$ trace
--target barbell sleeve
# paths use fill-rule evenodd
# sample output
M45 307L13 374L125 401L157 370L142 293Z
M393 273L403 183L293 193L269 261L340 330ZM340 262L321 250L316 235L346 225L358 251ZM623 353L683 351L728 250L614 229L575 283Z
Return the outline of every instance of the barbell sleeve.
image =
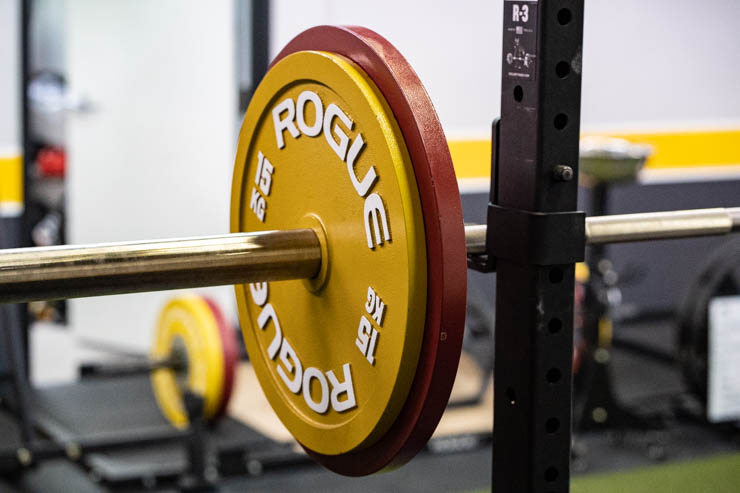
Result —
M316 234L310 229L230 234L216 236L135 242L113 243L84 246L61 246L0 250L0 302L10 303L83 297L234 284L257 281L309 278L317 274L321 264L321 248Z
M311 278L319 272L322 260L319 239L311 228L294 230L227 234L217 236L76 246L41 247L0 250L0 303L13 303L223 285L251 282ZM718 235L740 230L740 208L716 208L592 217L586 219L586 244L598 244ZM465 225L467 254L480 254L486 251L486 225Z

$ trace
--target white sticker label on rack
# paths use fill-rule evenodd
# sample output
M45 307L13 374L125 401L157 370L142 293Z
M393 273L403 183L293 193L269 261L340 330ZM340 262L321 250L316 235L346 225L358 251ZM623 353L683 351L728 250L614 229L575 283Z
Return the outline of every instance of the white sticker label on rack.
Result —
M712 422L718 422L740 420L740 296L728 296L713 298L709 305L708 315L709 327L708 354L709 358L708 371L708 400L707 417Z

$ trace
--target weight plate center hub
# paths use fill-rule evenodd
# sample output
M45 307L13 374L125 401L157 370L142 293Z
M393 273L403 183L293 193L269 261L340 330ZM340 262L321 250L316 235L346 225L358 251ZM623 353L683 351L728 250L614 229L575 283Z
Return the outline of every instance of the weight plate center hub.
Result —
M424 334L427 287L426 243L421 203L412 163L401 131L386 100L367 74L347 58L329 52L301 51L284 57L271 68L255 93L244 120L238 145L232 194L232 231L257 231L311 227L318 233L324 253L319 281L285 281L236 286L236 293L247 349L264 392L280 419L302 445L320 454L339 455L370 446L386 433L399 415L413 382Z

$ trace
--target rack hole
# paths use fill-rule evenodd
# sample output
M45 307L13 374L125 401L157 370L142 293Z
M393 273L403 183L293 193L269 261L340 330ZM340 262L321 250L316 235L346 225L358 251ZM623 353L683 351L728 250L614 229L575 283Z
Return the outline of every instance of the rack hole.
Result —
M555 267L550 270L549 275L549 279L553 284L559 283L563 280L564 276L562 269Z
M572 19L572 14L570 10L566 8L563 8L558 11L557 17L559 24L563 25L567 25Z
M509 387L506 391L506 396L508 400L512 406L516 404L516 394L513 388Z
M565 61L561 61L557 63L556 68L556 73L559 78L564 78L568 76L570 72L570 64Z
M566 126L568 122L568 118L566 114L562 113L560 113L555 116L554 121L554 125L557 130L563 130Z
M544 477L547 482L552 482L556 480L558 478L559 474L558 469L554 467L548 467L545 472Z
M545 428L548 434L549 433L554 433L559 429L560 425L560 423L558 419L553 417L548 419L545 424Z
M548 328L549 332L553 334L557 333L561 330L562 326L562 321L558 318L552 318L548 323Z
M552 384L559 382L561 377L561 373L559 369L555 368L552 368L547 371L546 377L548 382Z
M518 85L514 87L513 94L515 101L520 102L523 100L523 96L524 96L523 92L523 88Z

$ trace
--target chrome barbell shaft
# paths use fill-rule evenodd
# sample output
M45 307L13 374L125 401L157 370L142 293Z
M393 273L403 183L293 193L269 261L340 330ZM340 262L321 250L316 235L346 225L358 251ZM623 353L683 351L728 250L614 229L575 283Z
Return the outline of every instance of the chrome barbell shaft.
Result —
M726 234L740 229L740 208L716 208L648 213L601 216L586 219L586 244L597 244L640 241L706 236Z
M599 216L586 218L586 245L600 244L683 238L726 234L735 231L740 231L740 208L714 208L704 209L645 213ZM467 250L468 254L485 254L486 225L466 225L465 229Z
M0 303L9 303L82 297L235 284L250 282L310 278L318 273L322 262L320 242L312 229L249 233L237 233L215 236L166 240L101 244L85 246L62 246L0 250ZM740 230L740 208L728 209L707 209L594 217L586 218L586 244L595 244L715 235ZM485 253L486 225L465 225L466 250L470 254Z

